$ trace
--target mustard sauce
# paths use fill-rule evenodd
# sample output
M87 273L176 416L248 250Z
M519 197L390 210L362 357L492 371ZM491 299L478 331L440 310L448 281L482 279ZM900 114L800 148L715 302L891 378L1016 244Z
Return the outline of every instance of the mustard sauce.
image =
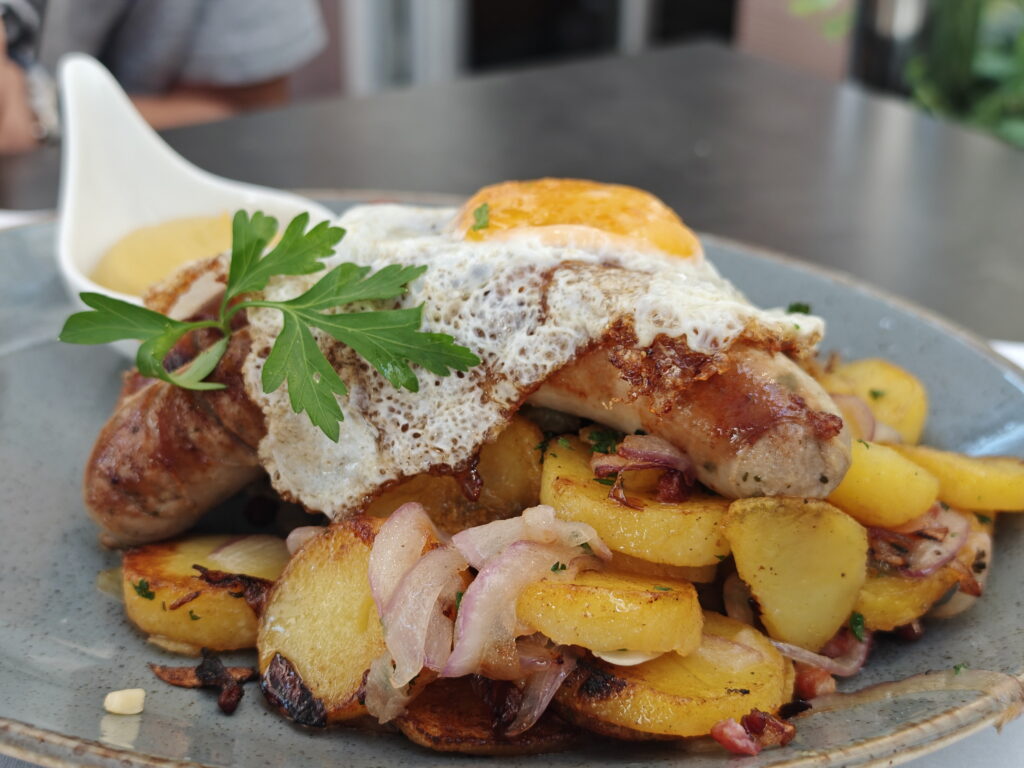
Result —
M90 278L103 287L139 297L152 285L169 276L175 269L189 262L217 255L231 248L231 218L225 213L215 216L180 218L135 230L114 244L103 256Z

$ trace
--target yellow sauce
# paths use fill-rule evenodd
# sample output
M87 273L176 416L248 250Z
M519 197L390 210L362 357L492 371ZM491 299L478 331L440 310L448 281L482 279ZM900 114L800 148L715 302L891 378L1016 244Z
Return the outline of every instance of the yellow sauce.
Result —
M175 269L188 262L210 257L231 249L231 218L225 213L215 216L180 218L135 230L114 244L102 257L90 279L109 289L132 295L140 296L153 284L169 276Z

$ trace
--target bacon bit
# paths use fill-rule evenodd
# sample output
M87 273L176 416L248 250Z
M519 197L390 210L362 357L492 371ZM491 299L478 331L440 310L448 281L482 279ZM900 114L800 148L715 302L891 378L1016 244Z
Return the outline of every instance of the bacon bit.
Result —
M215 688L219 690L218 705L222 712L229 715L235 712L244 692L241 684L258 678L256 669L245 667L225 667L218 657L212 654L207 648L202 649L203 660L197 667L175 667L151 664L150 668L159 679L174 686L190 688Z
M843 422L840 416L824 411L808 411L808 420L818 440L825 441L832 439L842 431Z
M827 671L819 667L797 661L794 665L796 674L795 681L795 694L799 699L808 700L821 695L837 692L836 679Z
M741 725L764 747L785 746L796 736L796 727L791 723L786 722L771 714L754 708L750 713L741 719Z
M920 640L924 634L923 626L919 619L912 622L898 627L894 630L894 634L901 640L909 642Z
M273 586L273 581L243 574L228 573L221 571L209 569L195 563L192 568L197 570L201 579L212 586L226 587L232 597L243 598L258 617L262 614L270 588Z
M666 470L664 474L659 478L656 491L656 500L665 503L672 503L684 501L692 495L692 481L687 482L683 473L675 470Z
M175 610L196 599L201 595L200 591L193 591L179 598L167 606L167 610Z
M719 721L713 725L710 733L711 737L731 753L741 755L758 755L762 747L743 726L736 722L732 717L728 719Z
M967 595L978 597L982 595L983 590L982 586L975 577L972 569L959 560L954 559L946 566L957 574L959 582L959 588L961 592Z
M457 483L464 497L469 501L475 502L479 500L483 485L483 481L478 470L479 455L474 455L466 467L454 473L453 476Z
M470 680L472 688L492 713L492 730L497 735L504 734L510 725L514 722L523 702L523 692L513 682L492 680L478 675L471 675Z

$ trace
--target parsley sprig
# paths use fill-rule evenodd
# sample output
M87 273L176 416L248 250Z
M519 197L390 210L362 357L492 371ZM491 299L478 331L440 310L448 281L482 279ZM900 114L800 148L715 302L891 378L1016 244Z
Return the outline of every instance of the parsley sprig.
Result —
M97 293L81 293L81 299L91 310L70 315L59 337L61 341L77 344L101 344L126 339L142 341L135 360L140 373L191 390L224 389L222 383L206 381L227 349L233 315L252 306L281 311L283 324L262 369L262 389L269 394L286 382L291 406L296 413L305 412L315 426L336 443L340 435L339 422L345 419L336 396L347 394L347 387L319 348L311 329L317 328L355 351L396 387L418 392L418 379L410 364L418 365L438 376L448 376L451 370L465 371L481 362L477 356L445 334L421 332L422 307L335 314L331 311L352 303L393 299L404 294L410 284L428 269L424 266L389 265L371 274L370 268L344 262L331 269L305 293L288 301L268 301L259 295L272 277L312 274L325 268L320 259L330 256L346 232L323 221L307 231L308 213L294 217L273 249L266 251L278 230L277 220L258 211L251 216L240 210L233 218L231 259L224 296L216 319L191 322L177 321L151 310ZM167 371L163 360L186 333L207 328L217 329L222 336L179 371Z

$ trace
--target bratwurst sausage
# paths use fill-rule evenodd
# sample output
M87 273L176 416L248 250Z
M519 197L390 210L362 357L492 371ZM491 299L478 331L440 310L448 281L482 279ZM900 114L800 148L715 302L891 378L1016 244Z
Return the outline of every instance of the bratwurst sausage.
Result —
M663 438L690 455L699 481L726 497L735 498L764 495L824 497L840 482L850 463L850 438L835 405L817 382L785 355L749 345L736 345L727 352L717 372L692 378L682 386L670 377L649 378L638 388L612 361L606 349L593 350L551 376L528 400L532 404L567 412L613 427L630 435L639 429Z

